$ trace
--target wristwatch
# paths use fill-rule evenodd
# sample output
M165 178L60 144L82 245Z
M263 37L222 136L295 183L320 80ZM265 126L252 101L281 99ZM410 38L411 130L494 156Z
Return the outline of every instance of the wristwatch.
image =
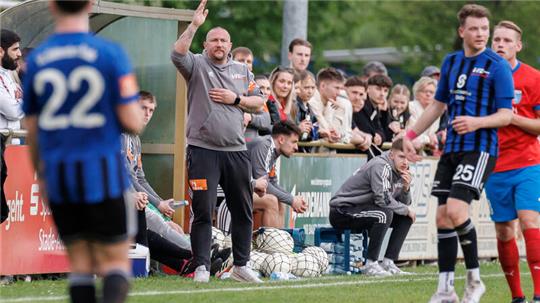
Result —
M237 95L236 99L234 101L233 105L239 105L241 100L239 95Z

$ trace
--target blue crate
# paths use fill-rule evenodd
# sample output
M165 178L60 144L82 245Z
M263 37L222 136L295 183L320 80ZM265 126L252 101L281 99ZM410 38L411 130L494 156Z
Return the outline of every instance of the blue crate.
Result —
M351 237L351 233L363 233L363 256L365 259L367 252L367 246L368 242L367 231L352 231L348 229L344 230L336 229L329 227L320 227L315 229L315 238L314 242L315 246L321 246L322 243L328 243L341 244L343 247L343 262L340 262L340 264L335 264L336 268L338 272L348 272L352 270L350 264L351 260L350 249Z
M305 241L305 232L303 228L294 228L290 229L281 229L288 232L293 237L294 243L294 247L293 251L296 253L300 253L303 249Z

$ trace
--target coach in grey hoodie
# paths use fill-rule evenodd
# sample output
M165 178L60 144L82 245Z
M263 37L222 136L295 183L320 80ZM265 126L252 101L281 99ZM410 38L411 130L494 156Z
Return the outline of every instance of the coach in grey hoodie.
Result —
M243 121L243 111L255 111L262 107L264 102L250 72L245 64L232 61L230 51L232 46L229 33L223 28L213 28L207 33L203 54L193 54L189 50L193 38L199 26L203 24L208 13L205 8L206 0L202 0L195 12L191 23L175 43L171 58L173 63L188 83L187 162L189 183L192 194L192 209L194 214L191 230L191 240L195 269L194 282L209 282L209 277L212 216L214 212L218 182L222 187L226 197L226 203L231 212L234 265L232 278L239 281L262 282L245 264L249 261L252 226L252 209L251 168L244 138Z
M396 274L405 274L394 263L398 258L401 247L411 226L415 219L415 213L410 206L411 202L409 190L410 188L411 176L408 170L408 162L402 149L402 139L398 139L393 142L391 150L374 158L359 169L345 182L332 198L330 202L330 222L333 227L341 229L368 230L370 239L368 249L366 265L363 272L368 275L381 276ZM377 261L385 233L389 227L393 228L386 253L381 267Z

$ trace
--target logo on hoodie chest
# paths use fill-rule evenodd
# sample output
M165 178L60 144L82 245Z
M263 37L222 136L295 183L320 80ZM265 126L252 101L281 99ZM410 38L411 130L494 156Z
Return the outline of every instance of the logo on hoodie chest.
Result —
M233 80L246 80L247 78L247 76L243 74L232 74L231 77Z

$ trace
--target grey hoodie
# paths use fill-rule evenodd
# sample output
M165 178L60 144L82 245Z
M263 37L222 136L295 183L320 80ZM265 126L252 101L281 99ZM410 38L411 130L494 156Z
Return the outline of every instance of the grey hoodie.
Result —
M220 65L213 63L204 50L202 54L194 54L188 51L187 55L181 55L173 50L171 57L172 61L188 83L188 107L187 140L188 144L208 149L222 151L239 151L246 150L243 122L243 110L238 106L222 104L211 100L208 93L211 88L225 88L235 92L238 96L257 95L262 96L253 79L253 75L245 64L233 61L229 55L227 63Z
M345 182L331 199L330 204L331 207L356 207L364 205L374 204L384 208L389 208L395 213L401 215L408 215L408 207L411 203L410 193L403 190L403 181L393 162L389 157L389 150L381 155L374 158L365 164L350 177Z

